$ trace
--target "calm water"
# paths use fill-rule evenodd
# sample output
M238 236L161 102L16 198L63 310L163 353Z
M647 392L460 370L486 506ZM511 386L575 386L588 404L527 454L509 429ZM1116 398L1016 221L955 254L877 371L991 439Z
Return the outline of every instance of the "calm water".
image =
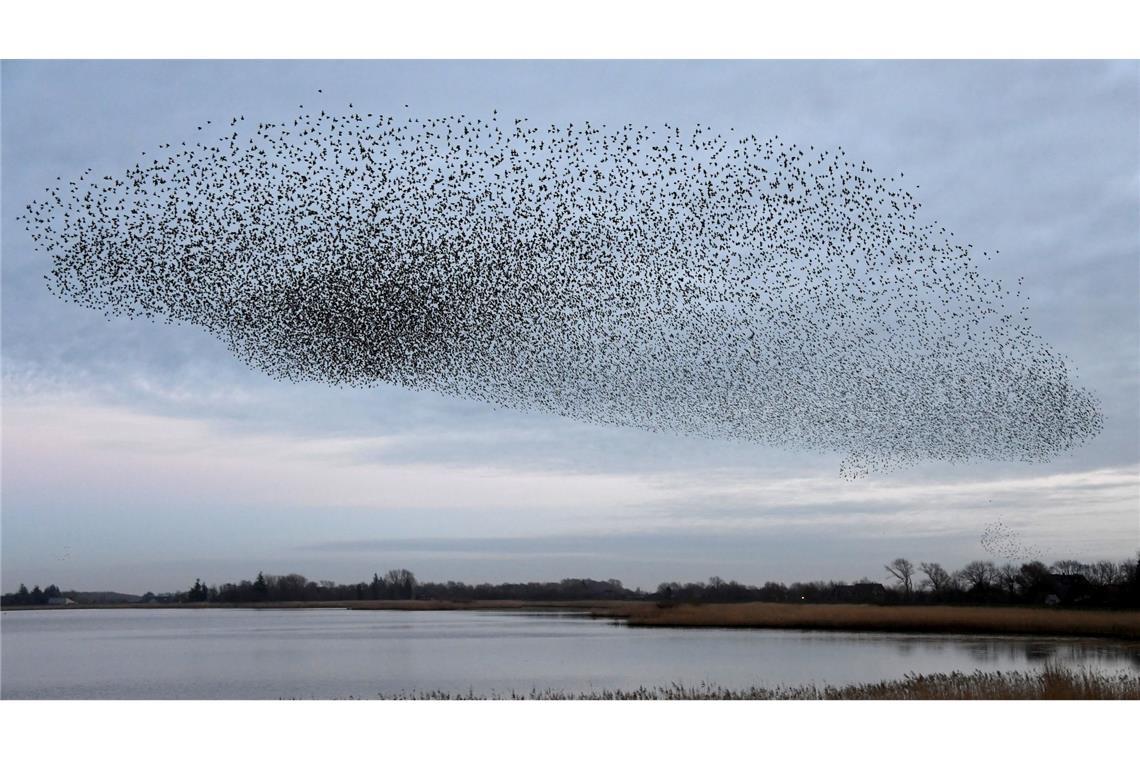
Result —
M489 611L457 612L356 611L329 609L271 610L161 610L16 611L0 613L0 695L7 699L245 699L369 697L420 690L473 691L486 694L551 688L572 691L707 682L734 688L758 685L865 682L920 672L1031 670L1054 662L1112 672L1140 672L1140 646L1089 640L745 630L633 629L580 615Z

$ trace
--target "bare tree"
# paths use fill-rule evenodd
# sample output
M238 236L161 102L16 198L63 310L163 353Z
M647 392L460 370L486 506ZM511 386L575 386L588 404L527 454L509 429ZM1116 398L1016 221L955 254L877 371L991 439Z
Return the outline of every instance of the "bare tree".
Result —
M939 563L933 562L924 562L920 564L921 571L928 577L924 584L937 594L942 593L951 589L953 585L953 581L952 577Z
M1066 575L1074 575L1083 573L1088 568L1085 564L1076 560L1061 560L1054 563L1050 570L1056 573Z
M1127 577L1126 563L1118 563L1110 561L1099 561L1085 566L1085 574L1091 583L1101 586L1123 582Z
M416 580L414 574L410 571L406 569L400 569L396 570L389 570L385 575L385 583L388 587L396 590L400 598L409 599L415 599L415 590Z
M968 564L958 572L958 576L967 584L970 590L978 588L985 588L991 585L996 576L996 569L993 563L988 561L973 561Z
M912 580L915 570L914 566L909 560L902 558L897 558L889 564L884 566L889 573L898 580L907 595L910 595L912 591Z
M1019 568L1015 567L1011 563L1007 563L996 569L994 577L996 582L1001 589L1010 596L1015 596L1018 590L1021 573Z

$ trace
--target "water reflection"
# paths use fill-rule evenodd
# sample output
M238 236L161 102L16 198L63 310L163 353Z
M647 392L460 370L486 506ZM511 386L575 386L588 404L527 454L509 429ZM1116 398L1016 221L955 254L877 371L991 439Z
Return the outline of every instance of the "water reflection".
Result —
M1023 636L979 636L969 637L911 634L818 634L849 638L862 638L870 643L893 647L899 657L943 656L949 651L964 654L982 669L992 669L985 666L1024 660L1037 666L1049 663L1065 666L1140 670L1140 644L1103 639L1067 638L1062 637L1046 638Z

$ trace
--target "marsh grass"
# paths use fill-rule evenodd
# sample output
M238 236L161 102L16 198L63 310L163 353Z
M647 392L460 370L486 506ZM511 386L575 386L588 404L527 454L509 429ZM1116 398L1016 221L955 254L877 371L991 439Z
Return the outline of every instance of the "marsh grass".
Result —
M782 628L830 630L962 634L1022 634L1106 637L1140 641L1140 611L1050 609L1017 607L891 606L845 604L787 604L758 602L750 603L661 606L652 604L640 604L595 611L594 615L620 617L632 626Z
M574 692L546 689L527 692L491 693L428 691L381 695L384 699L405 700L611 700L617 701L656 700L1135 700L1140 699L1140 675L1132 674L1109 675L1049 666L1039 672L984 672L923 675L910 674L900 679L844 686L800 685L730 689L703 682L693 685L676 683L666 686Z

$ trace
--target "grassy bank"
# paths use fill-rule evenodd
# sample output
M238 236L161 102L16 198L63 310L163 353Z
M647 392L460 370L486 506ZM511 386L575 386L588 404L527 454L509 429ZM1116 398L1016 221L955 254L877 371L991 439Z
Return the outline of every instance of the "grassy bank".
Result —
M826 630L962 634L1023 634L1103 637L1140 641L1140 611L1050 609L1011 607L897 606L833 604L740 603L663 606L654 604L618 605L594 613L599 615L620 617L632 626L783 628Z
M838 687L820 686L779 686L768 688L728 689L702 683L696 686L675 685L663 687L573 693L547 690L484 696L469 693L423 692L384 696L391 699L437 700L820 700L1104 700L1140 700L1140 676L1130 675L1115 677L1061 669L1047 669L1041 672L1019 673L959 673L924 675L910 675L901 679Z

